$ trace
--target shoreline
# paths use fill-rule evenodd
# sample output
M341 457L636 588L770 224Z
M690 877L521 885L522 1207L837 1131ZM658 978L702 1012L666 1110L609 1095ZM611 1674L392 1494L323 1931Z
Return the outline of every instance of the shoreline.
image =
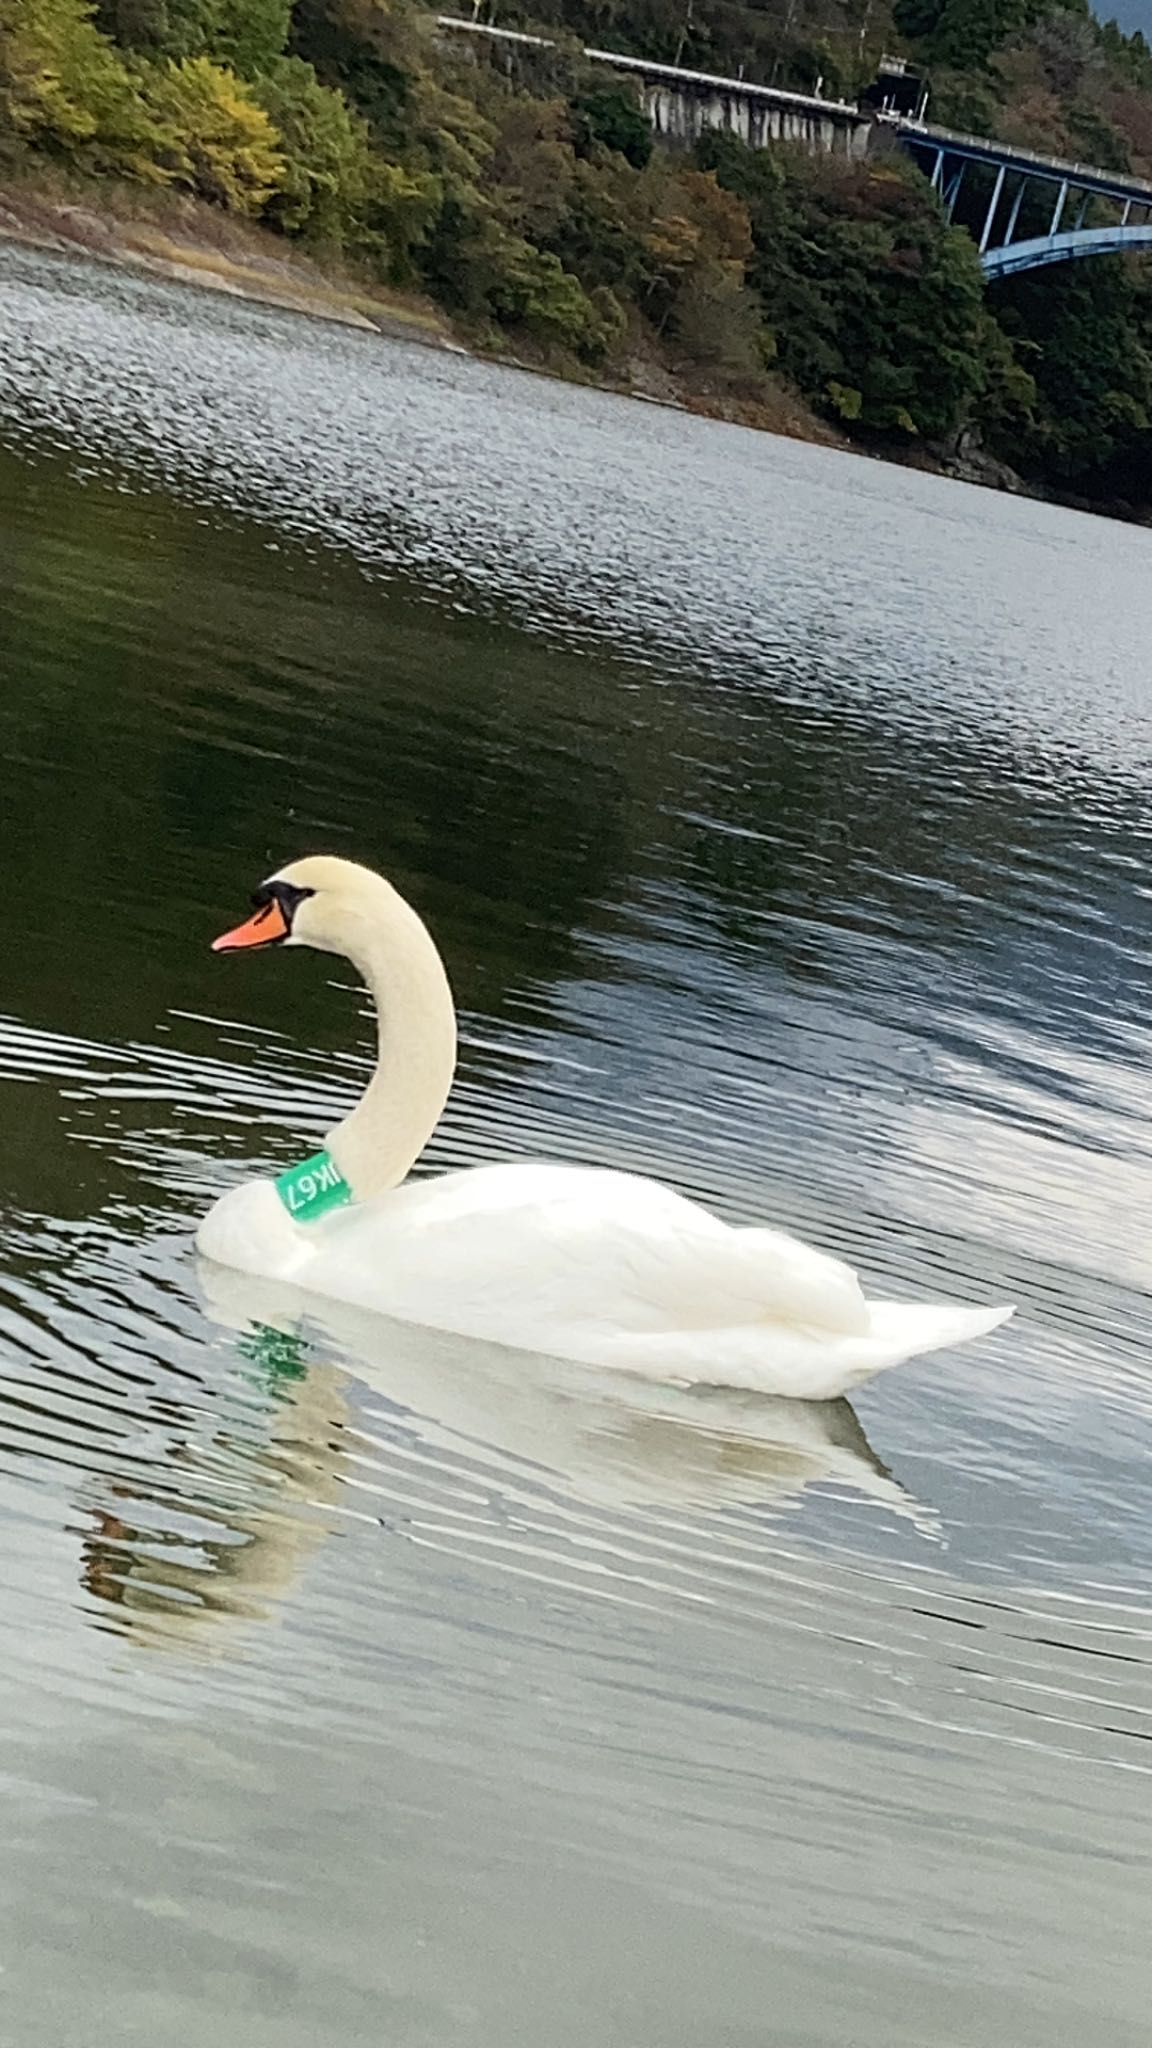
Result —
M811 411L800 395L773 379L764 392L748 399L716 388L703 374L684 376L654 348L635 352L619 375L574 372L549 360L545 352L485 348L457 330L446 314L426 298L370 283L343 268L337 259L314 258L258 224L241 222L189 197L138 193L133 188L105 187L20 180L0 181L0 242L93 259L280 310L322 319L565 382L578 382L623 396L848 451L861 452L843 433Z
M699 373L689 379L652 349L631 358L623 376L588 375L575 378L550 362L480 347L461 337L441 310L424 298L370 284L300 251L263 227L236 221L194 200L176 200L152 209L133 193L124 215L109 205L97 210L91 190L56 192L20 181L0 185L0 242L101 262L285 312L326 320L395 341L406 341L564 382L576 381L618 395L903 467L1128 523L1152 525L1152 508L1101 505L1037 488L961 436L955 452L914 444L904 451L861 445L825 421L781 381L772 380L767 390L747 398L717 388Z
M209 210L191 204L168 220L151 220L142 213L125 220L111 210L99 211L77 196L64 197L22 186L0 185L0 241L56 254L80 256L258 304L464 353L435 309L400 295L371 290L355 280L326 273L312 258L303 258L262 230L248 230L222 217L211 220L212 235L199 218Z
M652 351L632 357L625 375L570 374L543 355L486 349L461 335L441 310L425 299L365 283L293 248L268 230L219 215L198 202L168 200L162 216L149 219L142 206L124 218L113 208L96 209L92 193L57 195L42 188L0 185L0 242L108 262L173 282L211 290L252 303L322 319L565 382L576 382L672 409L714 417L812 443L852 450L854 444L783 386L774 387L762 398L744 401L711 389L704 378L687 379Z

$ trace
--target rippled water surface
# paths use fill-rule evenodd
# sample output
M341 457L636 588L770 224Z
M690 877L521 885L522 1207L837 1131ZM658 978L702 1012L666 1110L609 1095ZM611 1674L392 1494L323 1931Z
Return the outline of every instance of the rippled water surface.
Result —
M0 1079L7 1205L0 1279L0 1797L0 2045L269 2048L1122 2048L1148 2040L1152 1689L1150 886L1152 543L1145 533L11 248L0 253L0 645L4 774ZM654 1389L332 1311L294 1331L274 1297L196 1271L191 1231L222 1184L301 1157L363 1084L368 1026L349 977L312 955L221 961L206 946L272 864L320 846L385 865L437 930L462 1008L462 1075L428 1168L527 1154L641 1166L738 1218L784 1224L853 1259L875 1290L1021 1305L1007 1332L876 1381L850 1411Z

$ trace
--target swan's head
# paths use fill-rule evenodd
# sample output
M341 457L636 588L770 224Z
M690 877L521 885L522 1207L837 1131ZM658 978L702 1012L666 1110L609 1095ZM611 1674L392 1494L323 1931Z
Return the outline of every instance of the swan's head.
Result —
M285 945L303 945L357 959L390 905L396 904L395 893L379 874L350 861L330 856L311 856L290 863L265 880L252 895L253 917L213 941L214 952Z

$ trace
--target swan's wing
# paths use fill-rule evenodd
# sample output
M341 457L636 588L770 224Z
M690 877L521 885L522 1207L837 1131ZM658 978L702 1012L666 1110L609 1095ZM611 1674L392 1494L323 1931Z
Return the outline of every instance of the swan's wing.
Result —
M600 1170L526 1167L494 1172L488 1193L495 1203L486 1220L496 1223L505 1243L539 1259L542 1270L570 1274L588 1311L633 1327L636 1316L676 1329L771 1323L840 1335L861 1333L869 1327L869 1309L854 1271L843 1262L769 1227L734 1228L677 1192L643 1177Z
M732 1258L739 1262L745 1284L758 1308L755 1320L790 1325L837 1334L859 1334L869 1328L869 1309L855 1272L843 1262L785 1234L766 1228L750 1228L733 1231ZM725 1319L731 1322L748 1320L746 1315L732 1314Z
M321 1262L345 1299L362 1292L356 1277L381 1273L381 1254L386 1256L387 1285L379 1305L396 1314L416 1315L413 1297L450 1283L455 1311L489 1309L502 1302L522 1325L535 1310L556 1328L575 1322L590 1330L693 1330L772 1325L837 1335L862 1333L868 1326L868 1310L855 1274L846 1264L773 1229L731 1227L692 1201L646 1178L604 1170L518 1163L482 1168L412 1184L379 1199L356 1220L336 1218Z

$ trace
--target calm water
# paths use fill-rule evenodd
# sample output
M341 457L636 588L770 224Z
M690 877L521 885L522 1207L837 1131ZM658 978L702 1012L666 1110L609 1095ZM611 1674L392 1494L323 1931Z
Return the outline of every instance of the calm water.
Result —
M1152 1793L1152 1358L1149 1354L1152 992L1152 537L1138 532L79 265L0 251L1 1110L7 1203L0 1277L0 1795L0 2048L108 2041L192 2048L1053 2048L1146 2042ZM461 1081L429 1166L528 1154L642 1166L738 1218L784 1223L853 1258L875 1289L1021 1303L1008 1333L878 1381L850 1411L660 1392L341 1314L279 1333L276 1300L196 1273L194 1222L228 1179L299 1158L363 1082L363 1004L318 956L221 962L206 947L272 864L320 846L385 865L433 923L450 963L464 1023Z

